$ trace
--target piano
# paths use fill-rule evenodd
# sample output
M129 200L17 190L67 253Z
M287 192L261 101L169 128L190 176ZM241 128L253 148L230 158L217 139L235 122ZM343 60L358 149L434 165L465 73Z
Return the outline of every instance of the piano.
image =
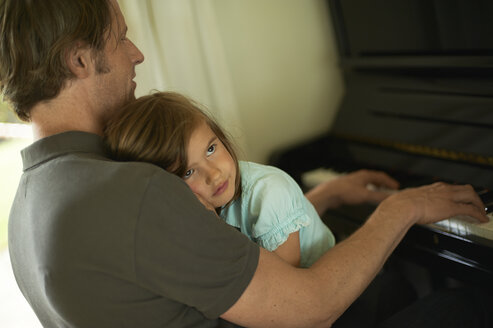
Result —
M339 65L344 78L345 93L332 126L326 133L288 148L274 152L268 162L288 172L304 189L310 187L304 178L321 173L339 174L363 168L383 170L400 182L402 188L418 186L439 181L472 185L492 210L493 170L493 19L493 1L487 0L327 0L339 52ZM490 287L493 280L493 217L490 213L490 223L480 225L455 218L428 225L414 225L392 255L415 264L429 271L437 282L451 278L464 284L479 284ZM376 207L369 205L344 207L328 211L322 218L340 241L359 227Z

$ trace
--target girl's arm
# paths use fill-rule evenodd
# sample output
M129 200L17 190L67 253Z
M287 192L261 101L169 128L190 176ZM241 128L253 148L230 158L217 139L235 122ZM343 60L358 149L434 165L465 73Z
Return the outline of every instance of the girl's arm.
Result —
M295 267L299 267L301 258L300 244L299 231L297 231L290 234L287 240L274 251L275 255L276 254L285 261Z

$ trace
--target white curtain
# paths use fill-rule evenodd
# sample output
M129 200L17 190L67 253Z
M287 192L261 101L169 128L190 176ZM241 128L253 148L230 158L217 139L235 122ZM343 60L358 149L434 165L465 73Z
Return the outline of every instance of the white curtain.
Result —
M233 135L236 143L240 148L246 151L243 131L234 90L233 89L230 71L227 64L220 34L217 25L212 0L119 0L119 4L126 19L129 31L128 35L145 55L145 62L137 67L137 96L147 94L152 90L156 89L161 91L170 90L184 93L205 106L222 126Z

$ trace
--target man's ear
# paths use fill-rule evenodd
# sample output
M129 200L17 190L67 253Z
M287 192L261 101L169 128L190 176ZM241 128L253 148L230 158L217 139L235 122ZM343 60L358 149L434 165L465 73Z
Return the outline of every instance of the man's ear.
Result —
M92 58L92 52L90 48L86 45L82 43L77 43L72 49L68 51L66 57L67 65L70 70L76 77L81 78L86 78L91 73L93 63Z

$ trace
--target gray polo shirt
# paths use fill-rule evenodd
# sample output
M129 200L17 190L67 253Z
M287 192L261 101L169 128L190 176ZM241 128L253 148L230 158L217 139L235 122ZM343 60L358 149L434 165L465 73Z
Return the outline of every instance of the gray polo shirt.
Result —
M213 327L218 325L217 317L231 307L244 291L253 276L258 262L259 247L204 208L182 180L153 165L145 163L111 161L105 156L101 138L93 134L72 131L48 137L38 141L22 151L24 170L9 218L9 249L14 272L20 288L45 327Z

